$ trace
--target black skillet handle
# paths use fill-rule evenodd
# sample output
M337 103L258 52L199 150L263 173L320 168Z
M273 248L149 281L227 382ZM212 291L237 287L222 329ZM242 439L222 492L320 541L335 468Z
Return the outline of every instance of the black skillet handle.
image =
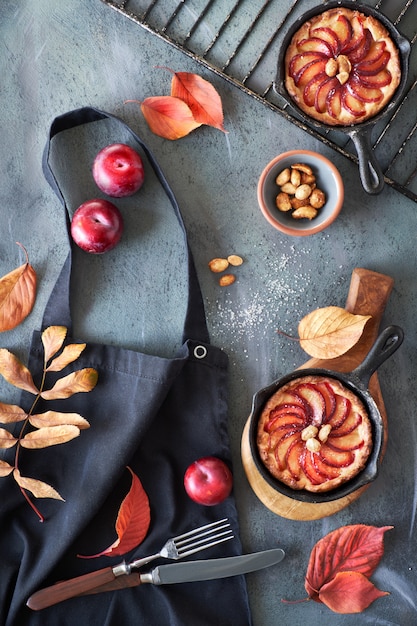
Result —
M373 126L360 129L353 129L347 133L352 140L355 146L359 162L359 172L363 188L369 194L379 194L383 189L385 183L383 173L380 165L372 149L372 139L371 137Z
M367 387L371 376L400 346L403 342L404 336L403 330L399 326L392 325L385 328L379 335L371 349L363 361L352 373L359 378L362 383Z

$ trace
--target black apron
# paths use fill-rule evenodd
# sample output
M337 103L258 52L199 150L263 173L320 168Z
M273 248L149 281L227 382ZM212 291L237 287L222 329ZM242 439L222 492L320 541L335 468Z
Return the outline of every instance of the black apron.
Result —
M178 204L155 159L140 139L118 118L88 107L59 116L52 124L44 158L45 176L65 206L65 200L49 163L50 140L58 133L87 123L110 119L128 131L151 166L169 199L183 233L187 258L189 297L182 344L174 358L156 356L112 345L88 344L81 357L56 377L84 367L94 367L98 372L98 383L92 392L76 394L66 400L45 402L36 412L51 409L81 413L92 426L71 442L37 451L23 449L20 459L21 473L51 484L64 496L65 503L49 499L34 499L47 520L41 524L10 477L0 479L0 540L1 580L0 623L9 626L145 625L150 626L244 626L251 623L244 576L215 581L159 586L149 585L75 598L38 612L31 611L25 604L30 594L45 586L120 562L122 557L101 557L91 560L80 559L77 555L96 554L114 542L117 511L131 484L130 467L140 479L149 498L151 510L151 524L146 538L140 546L123 557L127 561L157 552L168 538L208 522L228 516L236 538L199 554L195 558L210 558L240 554L238 519L233 495L217 506L205 507L190 501L183 488L183 476L187 465L200 456L215 455L231 463L227 427L227 356L222 350L210 345L200 289ZM70 307L70 285L72 256L70 251L45 310L43 328L54 324L68 327L67 343L81 340L73 335ZM33 337L28 366L36 382L42 372L43 352L39 331ZM28 411L34 397L23 391L21 405ZM3 459L13 464L14 450L3 451Z

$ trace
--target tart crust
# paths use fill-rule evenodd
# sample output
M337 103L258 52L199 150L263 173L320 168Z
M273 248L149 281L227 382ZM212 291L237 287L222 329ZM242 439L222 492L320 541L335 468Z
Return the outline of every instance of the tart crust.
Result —
M283 386L268 399L259 418L257 434L257 444L260 457L263 463L273 477L295 490L303 489L312 492L327 492L352 479L363 469L372 449L372 429L367 410L358 396L336 379L322 376L301 376Z
M400 82L401 76L401 66L399 52L387 29L379 20L355 10L339 7L324 12L306 21L294 35L285 53L285 86L289 94L301 110L309 116L325 124L334 126L341 125L348 126L363 122L379 113L390 101ZM341 20L347 20L352 30L348 39L343 40L346 32L341 26ZM366 48L355 47L354 43L365 36L369 39ZM318 62L307 67L313 60ZM334 40L334 33L340 37ZM326 71L325 63L330 61ZM380 51L384 55L377 58ZM322 84L327 78L327 85ZM318 77L322 74L323 81Z

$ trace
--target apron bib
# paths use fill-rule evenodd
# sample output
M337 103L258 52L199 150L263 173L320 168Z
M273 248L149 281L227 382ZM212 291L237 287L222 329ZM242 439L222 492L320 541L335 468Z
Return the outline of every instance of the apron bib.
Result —
M109 119L128 133L153 170L169 200L183 235L188 273L188 297L182 342L172 359L120 347L90 342L79 358L55 378L84 367L94 367L98 372L98 383L90 393L78 393L66 399L45 402L36 408L39 413L48 409L79 413L89 421L91 427L71 442L38 450L21 450L20 467L22 475L34 477L54 486L66 500L33 499L47 520L41 524L10 477L0 479L0 550L2 579L0 587L0 624L7 626L105 626L166 626L244 626L251 623L244 575L213 581L158 586L147 585L72 599L35 613L25 606L28 597L36 590L62 580L159 551L167 539L205 523L228 517L236 538L198 554L195 558L211 558L241 554L237 514L233 494L218 506L204 507L191 501L183 488L184 471L192 461L202 456L215 455L231 464L227 425L227 355L209 342L202 297L184 225L177 202L154 157L136 134L119 119L97 109L82 108L54 119L44 156L45 176L65 207L69 226L68 207L50 164L50 144L53 137L68 129ZM97 554L114 542L117 512L130 487L131 477L128 466L137 474L149 498L152 524L141 546L122 557L102 557L86 560L76 556ZM83 341L73 336L70 303L72 256L71 249L45 309L42 330L51 324L68 327L67 343ZM36 383L42 373L43 353L39 330L33 336L28 366ZM28 411L34 397L23 391L20 405ZM5 450L2 458L13 464L14 450ZM48 386L54 382L54 375L50 374Z

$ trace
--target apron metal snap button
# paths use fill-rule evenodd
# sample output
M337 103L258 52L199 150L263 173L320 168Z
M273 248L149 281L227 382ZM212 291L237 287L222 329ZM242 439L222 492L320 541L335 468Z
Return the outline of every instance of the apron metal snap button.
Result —
M207 354L207 350L205 346L203 346L199 345L194 348L194 354L195 358L200 359L204 359Z

